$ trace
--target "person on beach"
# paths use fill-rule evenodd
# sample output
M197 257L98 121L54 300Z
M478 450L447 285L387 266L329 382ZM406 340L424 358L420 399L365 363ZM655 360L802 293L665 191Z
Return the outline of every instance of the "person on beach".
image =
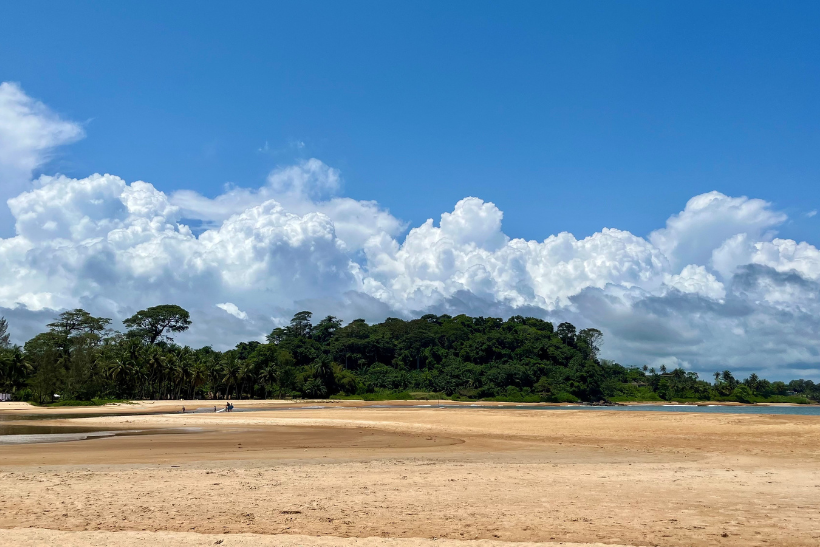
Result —
M182 406L182 413L185 413L186 412L185 407L186 406Z

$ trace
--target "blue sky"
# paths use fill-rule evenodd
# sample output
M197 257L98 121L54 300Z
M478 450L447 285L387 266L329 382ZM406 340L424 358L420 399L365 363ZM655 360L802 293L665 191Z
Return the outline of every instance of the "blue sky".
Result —
M263 336L301 310L371 321L436 313L494 316L531 315L604 331L603 356L628 364L687 368L707 374L727 368L777 379L820 377L820 2L240 2L25 2L4 4L0 21L0 202L0 269L0 310L18 344L38 332L61 310L80 307L117 321L153 304L176 303L190 309L194 324L179 342L222 349Z
M611 225L644 236L696 194L712 190L767 199L791 216L779 233L802 240L817 232L820 219L801 215L820 206L820 39L820 4L813 2L521 2L517 3L253 2L29 2L8 3L0 20L0 74L69 119L84 122L88 138L65 149L47 169L80 177L95 172L113 172L128 180L145 179L165 191L190 187L212 197L228 182L247 187L259 186L271 168L314 156L341 170L347 196L375 200L412 226L437 215L471 194L496 203L505 212L504 231L511 236L538 239L566 230L581 237Z

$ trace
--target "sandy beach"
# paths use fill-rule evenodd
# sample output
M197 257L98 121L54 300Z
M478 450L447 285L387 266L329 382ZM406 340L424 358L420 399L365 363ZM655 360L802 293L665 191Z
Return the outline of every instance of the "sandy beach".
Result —
M185 429L184 433L126 436L60 443L0 446L0 545L281 545L434 546L569 545L685 546L736 545L817 546L820 542L820 419L811 416L665 413L573 410L389 408L363 403L320 403L327 408L184 414L177 413L182 403L189 409L209 403L174 401L101 408L31 409L17 403L2 403L1 413L79 414L87 417L42 420L38 424L91 426L115 430ZM174 412L169 414L94 416L110 412ZM272 403L238 401L238 408ZM291 402L273 408L309 406Z

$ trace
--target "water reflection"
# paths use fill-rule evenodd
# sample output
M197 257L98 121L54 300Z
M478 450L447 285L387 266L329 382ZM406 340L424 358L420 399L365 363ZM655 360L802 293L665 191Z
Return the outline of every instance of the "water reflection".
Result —
M7 424L0 424L0 445L9 445L64 442L119 436L174 434L184 434L200 432L202 428L174 428L131 430L118 430L102 429L98 427L60 426L20 424Z

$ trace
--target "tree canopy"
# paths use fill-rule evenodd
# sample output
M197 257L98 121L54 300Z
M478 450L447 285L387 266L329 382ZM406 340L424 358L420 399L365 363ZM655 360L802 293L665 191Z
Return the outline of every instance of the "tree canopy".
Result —
M96 398L241 398L354 396L368 398L442 397L466 400L540 401L707 400L807 402L820 399L820 386L810 381L771 382L754 374L741 381L728 370L716 372L711 383L682 368L627 367L602 358L603 334L595 328L579 329L566 321L554 328L552 323L533 317L514 316L509 319L428 314L413 320L390 318L373 325L359 318L347 324L330 315L314 323L311 311L297 312L288 325L272 329L266 341L241 342L233 349L218 352L209 346L197 349L175 344L170 334L184 332L191 324L188 312L174 304L145 308L123 322L128 330L125 334L110 331L110 320L79 309L62 312L46 331L28 340L22 348L15 346L0 347L0 389L20 399L47 402L57 393L62 399L85 400Z
M177 305L159 305L142 310L122 322L129 330L129 335L145 339L152 345L163 339L169 342L173 342L173 338L167 333L178 333L183 332L189 328L191 324L189 312Z
M8 333L8 323L5 317L0 317L0 349L5 349L11 346L10 338L10 333Z

